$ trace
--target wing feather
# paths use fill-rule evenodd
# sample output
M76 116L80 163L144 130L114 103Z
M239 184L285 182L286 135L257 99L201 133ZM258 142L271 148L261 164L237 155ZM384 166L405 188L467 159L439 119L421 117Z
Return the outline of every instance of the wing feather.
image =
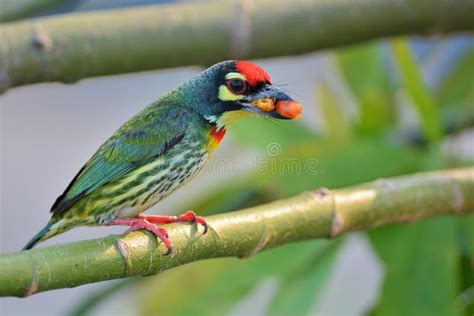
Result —
M115 134L104 143L87 163L81 169L68 186L63 194L57 198L51 209L52 214L56 215L66 211L80 199L100 187L119 178L165 153L180 143L184 136L190 114L187 110L181 107L166 106L166 104L153 104L147 108L122 126Z

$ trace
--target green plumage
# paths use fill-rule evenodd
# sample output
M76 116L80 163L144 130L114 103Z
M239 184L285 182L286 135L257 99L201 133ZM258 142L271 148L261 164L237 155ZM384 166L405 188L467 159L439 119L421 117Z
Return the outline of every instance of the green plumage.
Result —
M244 109L250 113L259 113L257 108L250 106L253 99L263 98L267 99L290 98L279 90L270 86L269 78L263 70L247 61L237 66L239 62L229 61L214 65L150 105L118 129L97 151L83 167L51 208L52 217L48 224L23 248L30 249L37 243L77 226L84 225L103 225L112 224L118 219L127 219L119 223L131 223L128 219L133 219L171 193L195 175L199 171L224 135L222 128L233 119L221 119L224 113L234 113ZM253 83L244 92L245 96L233 98L231 92L222 96L230 95L232 99L223 99L220 92L222 88L231 87L227 74L235 74L241 68ZM259 114L278 117L274 112ZM161 236L162 241L167 241L170 251L171 247L165 236ZM193 221L197 219L193 214L189 219ZM247 103L238 101L248 99ZM140 225L150 224L142 221ZM240 87L246 83L240 82Z
M168 95L159 102L152 104L143 111L126 123L110 138L102 145L69 186L64 195L60 196L51 210L55 216L62 213L79 198L99 188L109 182L113 182L132 171L151 162L159 156L164 154L174 146L184 137L187 125L193 121L192 114L185 108L181 107L178 100L172 95ZM200 118L194 118L195 122Z
M37 242L45 240L79 225L104 225L118 217L133 217L155 204L168 195L197 173L207 159L209 153L208 148L210 123L198 114L183 105L178 92L173 92L147 107L140 113L127 122L106 141L80 171L65 191L56 201L51 210L53 214L51 221L27 248L31 248Z

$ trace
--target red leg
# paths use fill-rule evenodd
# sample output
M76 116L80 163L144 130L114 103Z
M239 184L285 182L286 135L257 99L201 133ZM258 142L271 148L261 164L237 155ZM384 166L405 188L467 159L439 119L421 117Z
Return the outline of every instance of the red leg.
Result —
M204 234L208 231L208 227L207 223L203 217L197 216L194 212L190 210L183 214L178 216L164 216L146 215L140 214L137 218L146 220L151 223L158 224L166 224L180 222L184 222L197 223L201 224L204 228Z
M161 240L167 248L165 255L169 255L172 251L172 247L170 242L168 238L168 234L166 230L151 223L146 219L140 217L138 218L122 218L116 219L106 225L110 226L114 225L123 226L128 226L130 227L128 231L145 230L152 232L155 236Z

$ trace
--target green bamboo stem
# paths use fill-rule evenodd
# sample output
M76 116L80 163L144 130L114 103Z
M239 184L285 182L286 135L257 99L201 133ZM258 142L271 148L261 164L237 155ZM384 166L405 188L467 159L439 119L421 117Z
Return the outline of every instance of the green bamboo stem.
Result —
M383 179L349 188L333 190L323 189L304 193L291 198L239 211L207 217L211 230L203 236L200 227L198 232L195 225L174 224L167 227L174 250L170 256L162 256L166 249L155 237L146 232L134 232L128 234L78 242L0 256L0 296L27 296L39 292L113 279L151 275L187 263L199 260L222 257L247 257L255 255L261 251L287 243L314 238L333 238L349 231L372 229L384 224L412 221L427 217L445 214L450 215L474 213L474 168L466 168L417 174L389 179Z
M0 0L0 22L4 22L16 20L20 19L25 18L37 12L59 3L65 0Z
M9 23L0 25L0 93L9 88L39 82L58 81L67 83L88 77L188 65L208 65L218 61L233 58L257 58L301 54L325 48L349 44L377 38L400 35L445 33L474 30L474 0L423 0L411 1L389 0L294 0L239 0L152 6L130 9L82 13Z

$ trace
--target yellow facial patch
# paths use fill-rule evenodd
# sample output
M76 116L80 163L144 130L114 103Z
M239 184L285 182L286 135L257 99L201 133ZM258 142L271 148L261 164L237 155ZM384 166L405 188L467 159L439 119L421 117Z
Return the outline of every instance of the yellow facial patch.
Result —
M231 92L225 84L224 84L219 87L219 91L218 96L220 100L225 101L236 101L241 99L245 96L243 95L236 95ZM246 81L246 80L245 76L239 73L235 72L229 72L225 77L226 80L236 79L240 79L244 81Z
M218 98L222 101L236 101L241 99L244 98L244 95L236 95L231 92L226 85L221 85L219 88Z

